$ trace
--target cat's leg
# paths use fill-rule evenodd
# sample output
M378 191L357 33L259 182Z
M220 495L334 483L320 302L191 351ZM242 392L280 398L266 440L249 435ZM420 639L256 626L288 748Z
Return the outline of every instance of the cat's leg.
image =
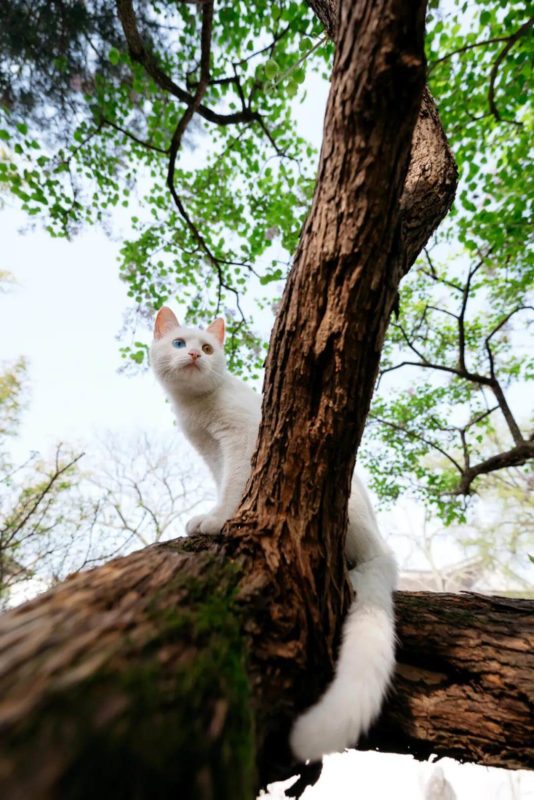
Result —
M220 481L218 485L218 501L215 507L206 514L194 517L186 525L187 534L200 533L214 534L220 532L226 521L232 517L239 506L250 471L250 467L252 452L250 441L244 436L236 436L234 431L221 438L219 442L222 456L221 461L222 467Z
M203 449L197 447L212 475L219 492L222 480L222 461L220 452L215 447L207 448L203 441ZM218 506L218 504L210 512L196 515L189 519L186 524L186 533L190 535L201 532L208 532L201 530L202 523L213 514Z

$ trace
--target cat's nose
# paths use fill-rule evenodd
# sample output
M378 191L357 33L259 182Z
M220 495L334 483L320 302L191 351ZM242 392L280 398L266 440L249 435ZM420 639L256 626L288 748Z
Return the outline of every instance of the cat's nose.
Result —
M195 361L201 357L201 353L196 349L192 349L188 351L188 353L194 362Z

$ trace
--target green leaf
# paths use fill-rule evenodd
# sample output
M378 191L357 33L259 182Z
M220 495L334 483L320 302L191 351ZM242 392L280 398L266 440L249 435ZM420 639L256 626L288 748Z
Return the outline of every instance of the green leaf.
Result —
M273 59L269 59L264 66L264 71L265 75L268 80L273 80L278 74L280 70L278 63Z
M291 76L294 81L298 84L300 84L304 82L306 78L306 73L305 69L301 67L297 67L292 71Z
M286 93L289 98L295 97L299 89L299 85L294 79L289 79L285 87Z

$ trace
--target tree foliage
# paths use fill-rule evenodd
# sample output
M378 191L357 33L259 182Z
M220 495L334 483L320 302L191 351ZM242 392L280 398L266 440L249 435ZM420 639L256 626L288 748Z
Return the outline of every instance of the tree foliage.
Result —
M441 117L459 167L460 183L452 214L403 284L398 318L391 326L383 357L380 384L374 400L364 459L371 470L375 487L383 497L394 498L407 488L434 504L444 521L465 518L465 502L458 499L475 491L477 477L504 467L524 464L534 453L527 429L528 421L518 389L533 377L533 362L526 347L528 326L534 309L529 295L534 279L534 260L532 256L532 201L534 190L532 171L527 166L534 121L528 90L532 67L532 19L521 2L455 2L442 11L439 4L432 4L427 37L430 88L437 99ZM499 437L503 448L497 448L494 433L505 423L508 435Z
M188 321L201 322L223 312L229 321L230 366L245 376L260 369L266 347L254 323L255 309L275 302L310 202L316 155L297 131L298 104L330 67L332 48L312 10L302 2L138 3L120 0L116 4L71 2L55 4L62 13L50 13L50 3L7 2L2 7L0 77L5 120L0 133L10 157L0 164L0 182L8 185L30 215L42 220L54 236L71 236L84 224L126 223L129 230L121 251L120 270L135 308L144 317L170 298L188 306ZM527 90L531 67L532 19L521 2L461 2L429 4L427 47L429 82L462 174L458 199L448 224L402 287L399 318L391 328L363 456L372 473L374 488L387 500L410 488L430 501L446 521L464 517L464 497L476 489L476 477L498 468L527 462L533 446L509 402L510 391L531 376L532 368L522 351L529 307L527 291L532 282L532 173L526 167L534 117ZM499 414L505 419L510 435L502 462L488 442ZM133 339L122 346L124 357L138 365L146 359L146 343ZM446 468L435 469L429 455L438 451Z
M321 69L331 53L331 45L324 42L320 23L302 3L220 3L215 11L210 33L209 76L194 132L195 150L185 149L177 159L173 139L183 102L190 101L198 84L202 58L199 52L200 6L163 2L136 6L136 23L148 61L129 52L116 15L110 17L109 4L72 2L68 16L49 13L50 3L39 3L20 17L17 2L3 7L3 77L9 119L1 135L20 158L14 163L4 165L0 179L7 180L29 214L41 217L53 235L70 236L83 224L102 222L114 206L129 208L132 237L124 243L120 267L129 295L139 308L152 310L173 296L188 304L190 320L202 320L224 311L229 318L234 368L261 367L263 349L251 323L252 313L241 308L242 297L251 282L258 287L285 278L287 254L293 252L313 186L313 151L297 133L291 98L303 95L306 69ZM135 345L124 352L135 361L143 360L143 348ZM273 237L280 239L285 257L270 251ZM66 125L46 125L52 109ZM171 202L167 186L170 166L176 203ZM35 29L41 19L53 17L52 28ZM197 156L197 146L208 141L210 146ZM130 3L122 3L124 13L134 15ZM35 73L40 77L35 87L30 76ZM148 62L155 65L151 76L146 69ZM180 86L167 76L179 76Z
M266 397L253 474L237 516L225 525L223 537L195 537L154 547L76 578L6 620L7 636L17 635L30 617L43 623L37 640L21 635L4 688L11 698L10 760L5 771L15 793L25 786L31 794L77 791L97 761L106 788L125 762L137 764L133 779L144 778L146 786L213 796L218 786L251 790L250 771L235 761L234 732L245 742L248 765L256 751L257 786L295 766L286 744L288 723L320 693L331 670L341 619L352 598L339 531L345 521L349 478L371 396L386 324L393 307L412 241L426 242L451 200L455 184L454 166L424 88L424 1L412 8L397 0L348 2L344 2L324 143L313 204L278 314L267 363ZM399 672L392 701L402 700L385 724L387 744L421 754L452 752L493 763L495 749L510 767L526 749L523 738L528 712L522 687L528 683L528 660L513 647L525 630L528 605L480 600L421 598L399 598L399 628L408 656ZM188 125L200 110L209 84L208 48L213 20L213 4L203 2L199 81L173 131L166 179L177 210L174 162ZM176 85L146 48L130 3L117 0L132 59L164 90L176 94ZM428 170L428 214L411 196L415 158ZM183 730L183 708L198 721L193 736L177 743L167 732ZM435 174L427 151L437 142L447 164ZM506 681L487 665L505 650ZM420 234L411 238L404 225L415 205ZM412 135L421 123L421 97L429 124L412 149ZM41 754L39 765L27 774L28 751ZM456 704L449 699L458 693L457 674L469 689ZM490 708L493 727L489 749L485 713ZM54 731L52 772L47 746ZM140 720L146 749L138 747ZM493 616L505 604L509 613Z

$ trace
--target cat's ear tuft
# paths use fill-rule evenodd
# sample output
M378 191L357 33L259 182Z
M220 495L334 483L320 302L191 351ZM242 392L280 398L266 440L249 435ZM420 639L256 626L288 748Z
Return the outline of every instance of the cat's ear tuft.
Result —
M154 338L159 339L171 330L179 326L178 320L170 308L163 306L165 307L160 308L156 317L154 329Z
M223 342L224 344L225 328L224 318L218 318L208 326L207 330L216 337L219 341L222 346Z

